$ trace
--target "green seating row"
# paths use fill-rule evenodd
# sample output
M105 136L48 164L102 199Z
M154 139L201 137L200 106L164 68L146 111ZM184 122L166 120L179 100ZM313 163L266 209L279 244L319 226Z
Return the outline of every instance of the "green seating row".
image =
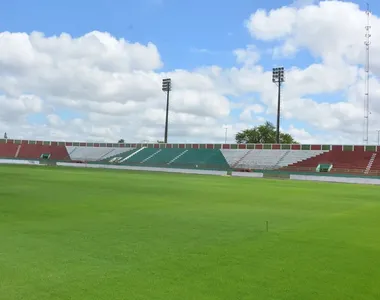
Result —
M116 157L112 157L100 162L101 163L108 163L137 166L163 167L186 168L214 169L217 170L225 170L229 169L229 166L223 155L219 149L169 149L147 148L140 148L117 155ZM134 153L130 158L126 158Z

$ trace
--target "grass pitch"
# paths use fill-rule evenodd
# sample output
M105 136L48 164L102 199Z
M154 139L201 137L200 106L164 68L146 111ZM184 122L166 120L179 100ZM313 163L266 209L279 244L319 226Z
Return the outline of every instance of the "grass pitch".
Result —
M55 168L0 167L0 300L46 300L64 299L79 300L157 299L228 300L243 299L278 300L292 299L371 300L380 299L380 188L372 186L366 186L204 176L152 173ZM264 227L269 220L269 233Z

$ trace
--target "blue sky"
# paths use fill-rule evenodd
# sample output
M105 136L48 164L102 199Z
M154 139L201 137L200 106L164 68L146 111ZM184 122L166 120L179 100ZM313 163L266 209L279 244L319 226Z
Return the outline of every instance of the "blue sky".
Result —
M256 10L258 1L246 0L233 1L201 0L184 1L174 0L146 0L132 1L128 0L60 1L50 1L46 0L28 1L16 0L2 3L0 29L2 31L24 32L39 31L44 32L47 36L67 32L74 36L80 36L93 30L106 31L117 37L123 37L130 41L143 43L152 42L157 45L165 65L164 69L185 68L192 68L206 64L217 64L223 66L231 66L234 62L232 50L243 47L252 41L242 22L249 17L252 12ZM278 6L280 1L260 1L266 8ZM213 51L214 55L192 51L190 49L207 49ZM186 59L182 59L185 55Z
M293 1L285 0L268 0L264 1L242 0L235 1L227 0L133 0L83 0L79 1L69 0L64 1L36 0L32 1L20 0L2 2L0 13L0 31L24 32L39 31L43 32L47 35L59 34L65 32L77 37L94 30L106 31L117 37L123 37L130 41L144 43L152 42L157 45L165 63L164 69L185 68L192 68L202 65L218 64L224 68L234 64L233 50L254 42L250 36L243 23L250 15L258 9L264 9L268 10L287 5L292 5ZM191 49L209 49L213 54L191 51ZM377 1L372 1L371 8L375 12L380 5ZM270 68L273 62L263 60L262 64ZM298 57L300 67L308 62ZM364 1L350 1L360 4L364 7ZM260 42L256 41L255 44L260 48Z
M272 55L264 51L275 44L253 40L243 22L254 12L259 9L270 9L292 4L293 1L278 0L255 1L251 0L226 1L210 0L140 0L136 1L124 0L61 1L37 0L33 1L19 0L2 2L0 13L0 31L25 32L39 31L48 36L60 34L65 31L74 37L78 37L95 30L108 32L118 38L124 38L129 41L145 44L152 41L157 47L165 66L160 71L165 71L177 69L186 69L191 70L201 66L216 65L226 68L236 66L236 59L233 54L234 50L253 43L261 52L260 64L268 71L275 65L283 65L287 68L294 66L304 68L314 62L318 61L305 51L299 52L296 57L291 58L273 59ZM327 97L332 102L340 101L343 93L334 93L330 95L320 94L312 95L317 102L326 101ZM313 133L314 129L303 123L292 121L293 126L301 126ZM40 122L44 114L37 114L28 118L34 122ZM373 1L371 8L375 12L379 9L380 3ZM70 118L72 112L65 111L60 112L64 119ZM238 109L233 112L233 116L237 117L241 111ZM283 121L284 128L290 125L290 121ZM274 121L275 115L268 117ZM359 4L364 7L364 2L360 1Z

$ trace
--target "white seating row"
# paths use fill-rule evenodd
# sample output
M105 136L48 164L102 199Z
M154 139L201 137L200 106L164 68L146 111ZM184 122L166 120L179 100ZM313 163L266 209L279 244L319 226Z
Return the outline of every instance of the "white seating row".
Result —
M118 155L122 153L133 149L131 148L118 148L94 147L66 146L68 152L70 157L72 160L95 161L108 158L112 156Z
M223 149L222 152L230 166L237 168L258 169L275 169L287 166L310 158L321 154L325 152L324 150L265 150L267 149L259 150L254 149L250 150L230 149Z

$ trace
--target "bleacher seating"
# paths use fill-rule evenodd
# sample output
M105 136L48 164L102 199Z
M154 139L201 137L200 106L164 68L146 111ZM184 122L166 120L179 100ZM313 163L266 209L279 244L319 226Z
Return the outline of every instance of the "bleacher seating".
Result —
M185 149L155 149L156 151L151 155L146 158L142 162L143 165L160 165L165 166L163 165L168 164L172 161L177 157L186 151Z
M230 167L228 163L220 150L214 149L186 149L186 151L174 161L170 164L179 167L184 166L192 168L219 169L229 169Z
M230 168L226 160L219 149L185 149L181 148L169 149L148 148L144 147L131 152L124 153L117 158L113 156L103 161L106 163L115 163L124 165L139 166L162 167L189 168L222 169L225 170Z
M376 176L380 176L380 152L375 152L374 154L373 152L374 158L374 159L372 163L371 167L368 171L369 174L372 175Z
M277 167L281 168L295 163L303 161L322 154L327 152L329 151L323 150L288 150L287 154L284 156L282 160L278 163Z
M131 149L129 148L118 148L96 147L74 146L66 146L68 152L71 160L78 161L96 161L109 158L109 157L116 156L120 154L129 150Z
M136 151L134 155L131 156L131 157L124 161L124 164L141 164L144 160L148 159L158 151L160 149L152 148L142 148L142 150L138 151Z
M186 168L193 168L223 170L231 169L244 171L261 170L267 169L271 170L302 171L316 172L317 166L324 163L333 165L330 172L334 173L359 173L363 175L375 175L380 176L380 146L336 145L314 145L240 144L155 144L83 143L17 140L0 139L0 158L38 160L48 163L52 161L62 161L85 162L95 164L118 164L136 166Z
M121 163L136 153L142 150L142 148L135 149L133 148L126 151L119 153L116 155L110 156L108 157L95 162L95 163L102 164L117 163Z
M17 154L15 158L26 159L40 159L42 154L48 154L50 155L49 159L52 160L65 160L69 159L69 156L65 146L53 145L26 144L21 144Z
M0 146L0 158L14 158L16 154L17 150L20 145L15 144L11 143L1 143Z
M291 170L296 170L300 171L305 170L314 171L319 164L328 163L333 165L331 172L341 172L345 170L357 173L364 173L372 156L373 152L361 151L345 151L334 149L332 150L299 162L288 165L286 169Z
M235 149L222 149L221 151L225 158L228 163L231 167L236 166L236 165L246 154L252 150L243 149L245 150Z
M275 169L283 167L309 158L320 154L326 152L322 150L252 150L241 150L235 149L233 150L222 150L222 152L231 166L235 168L242 169Z

